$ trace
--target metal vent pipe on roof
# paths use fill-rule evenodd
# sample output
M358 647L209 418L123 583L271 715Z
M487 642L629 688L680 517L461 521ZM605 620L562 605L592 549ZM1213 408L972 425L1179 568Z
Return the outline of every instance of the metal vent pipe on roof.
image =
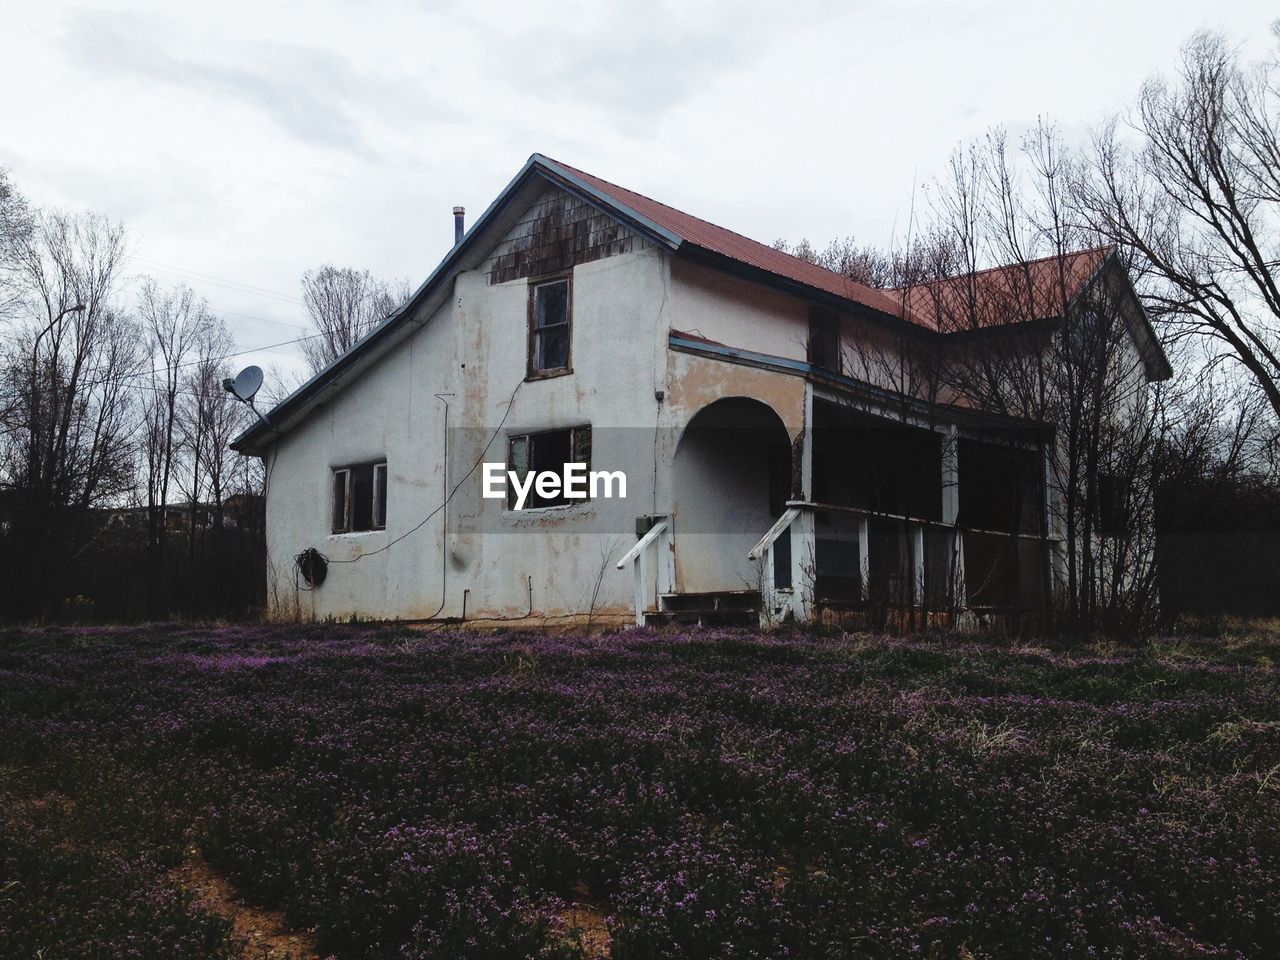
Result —
M454 224L455 246L460 242L465 232L464 223L465 208L462 206L453 206Z

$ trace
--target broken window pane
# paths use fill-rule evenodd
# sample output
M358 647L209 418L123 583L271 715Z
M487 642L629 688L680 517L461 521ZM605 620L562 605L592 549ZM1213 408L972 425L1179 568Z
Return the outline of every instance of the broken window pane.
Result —
M589 471L591 462L591 429L589 425L572 429L572 462L584 464L585 468Z
M565 465L571 463L582 463L589 472L591 457L591 429L589 425L512 437L509 442L509 454L508 469L516 473L522 482L528 473L551 472L563 477ZM563 490L554 497L541 497L533 486L524 502L524 508L565 505L574 502L563 495ZM513 484L508 485L508 506L514 508L517 499Z
M1040 456L1036 450L963 438L958 443L959 509L958 523L968 529L1036 535L1040 533L1043 501L1042 470Z
M564 465L572 460L572 443L570 430L559 430L530 436L530 465L535 474L545 472L563 473ZM541 497L534 489L526 502L527 506L539 507L554 506L569 503L562 491L554 497Z
M373 489L372 464L352 468L350 472L351 480L351 521L350 530L361 531L370 529L372 524Z
M568 280L559 280L537 286L538 306L538 325L540 329L568 323Z
M386 462L353 465L333 471L332 532L341 533L365 531L385 526L387 485Z

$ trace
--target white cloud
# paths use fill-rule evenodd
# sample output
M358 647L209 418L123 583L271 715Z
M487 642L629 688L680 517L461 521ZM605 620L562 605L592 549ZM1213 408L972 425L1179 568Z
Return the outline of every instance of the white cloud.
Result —
M327 261L420 281L452 242L451 205L480 212L533 151L543 152L760 239L844 236L882 245L905 232L910 205L956 146L1000 122L1015 133L1047 114L1078 137L1102 115L1127 103L1150 72L1171 67L1182 41L1197 27L1225 28L1257 56L1271 49L1271 9L1257 1L1212 10L1190 0L1154 4L989 2L731 3L489 2L465 5L339 2L179 4L132 0L108 3L30 1L6 6L0 38L0 163L35 202L98 210L129 222L138 257L268 290L296 294L301 271ZM221 310L243 345L285 340L302 322L300 306L188 277Z

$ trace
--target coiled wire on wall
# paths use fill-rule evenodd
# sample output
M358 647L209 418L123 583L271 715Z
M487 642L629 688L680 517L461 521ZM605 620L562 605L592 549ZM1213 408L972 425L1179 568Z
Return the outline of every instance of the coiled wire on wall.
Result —
M300 589L313 590L322 585L327 575L327 570L329 562L328 558L313 547L304 550L294 557L296 571L295 576L295 584ZM306 584L305 588L296 582L299 575Z

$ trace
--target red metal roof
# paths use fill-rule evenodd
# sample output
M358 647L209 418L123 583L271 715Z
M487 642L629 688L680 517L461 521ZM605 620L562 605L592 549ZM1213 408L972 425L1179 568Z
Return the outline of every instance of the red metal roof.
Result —
M913 320L946 333L1005 325L1030 320L1056 318L1079 296L1114 248L1105 246L990 269L943 280L885 291L904 304Z
M1010 265L904 289L879 290L689 214L558 161L552 161L594 189L680 238L682 242L860 305L889 316L944 332L1006 324L1059 316L1062 304L1078 296L1110 251L1110 247L1085 250L1026 263Z
M778 276L842 298L894 317L902 316L902 303L878 290L856 282L842 275L788 254L562 163L555 161L592 187L681 238L684 242Z

